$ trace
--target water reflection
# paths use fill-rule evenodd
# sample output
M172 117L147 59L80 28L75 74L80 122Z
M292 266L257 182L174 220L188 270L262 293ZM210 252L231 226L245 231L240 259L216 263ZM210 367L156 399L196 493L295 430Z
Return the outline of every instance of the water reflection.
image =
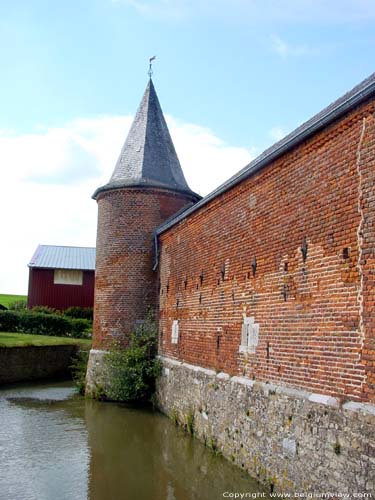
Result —
M83 409L72 400L66 398L72 394L72 388L61 386L52 388L28 386L18 390L12 389L0 392L0 499L5 500L47 500L58 499L81 500L87 498L88 472L89 460L88 437L83 416Z
M260 492L259 486L238 469L222 458L216 457L201 444L176 427L163 415L146 410L127 408L121 405L95 402L78 397L68 384L54 384L11 388L0 392L0 496L1 500L134 500L162 500L221 499L223 491Z

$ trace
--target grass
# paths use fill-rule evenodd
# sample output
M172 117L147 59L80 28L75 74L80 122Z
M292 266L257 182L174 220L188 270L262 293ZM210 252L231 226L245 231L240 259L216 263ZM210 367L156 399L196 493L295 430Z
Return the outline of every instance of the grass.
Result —
M0 304L8 308L10 304L16 301L23 300L27 300L27 296L25 295L18 295L4 294L0 294Z
M0 332L0 347L13 347L36 346L43 346L66 345L78 344L80 346L89 348L91 345L91 340L83 339L78 339L62 337L57 337L37 335L17 333Z

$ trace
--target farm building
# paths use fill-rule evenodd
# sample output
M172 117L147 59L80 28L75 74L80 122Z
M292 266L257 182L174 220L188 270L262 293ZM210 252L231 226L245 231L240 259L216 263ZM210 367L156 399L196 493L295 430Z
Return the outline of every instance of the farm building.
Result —
M94 299L95 269L95 259L96 253L95 248L61 246L39 245L36 250L29 264L28 309L37 306L46 306L60 310L73 306L88 307L93 307Z

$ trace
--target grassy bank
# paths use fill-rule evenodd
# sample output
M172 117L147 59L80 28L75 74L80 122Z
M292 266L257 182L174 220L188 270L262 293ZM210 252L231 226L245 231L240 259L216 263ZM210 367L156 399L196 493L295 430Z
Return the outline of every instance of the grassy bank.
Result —
M57 337L47 336L16 333L0 332L0 347L12 347L35 346L67 345L78 344L85 348L89 349L91 345L91 340L70 338L62 337Z
M27 300L27 296L25 295L18 295L4 294L0 294L0 304L1 304L6 307L9 307L10 304L17 301L24 300L26 301Z

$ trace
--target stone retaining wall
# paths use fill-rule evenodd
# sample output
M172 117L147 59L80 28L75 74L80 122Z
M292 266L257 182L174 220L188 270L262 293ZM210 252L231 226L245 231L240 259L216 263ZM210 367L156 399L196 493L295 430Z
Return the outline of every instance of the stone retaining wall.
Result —
M0 384L10 383L63 376L68 374L72 356L78 351L78 345L62 345L60 346L50 346L20 347L0 348Z
M256 382L246 378L229 375L162 357L163 371L157 386L158 401L161 410L187 427L193 427L194 434L215 450L219 452L276 492L305 493L349 493L353 496L366 493L375 496L375 406L369 404L350 402L341 403L335 398L265 383Z

